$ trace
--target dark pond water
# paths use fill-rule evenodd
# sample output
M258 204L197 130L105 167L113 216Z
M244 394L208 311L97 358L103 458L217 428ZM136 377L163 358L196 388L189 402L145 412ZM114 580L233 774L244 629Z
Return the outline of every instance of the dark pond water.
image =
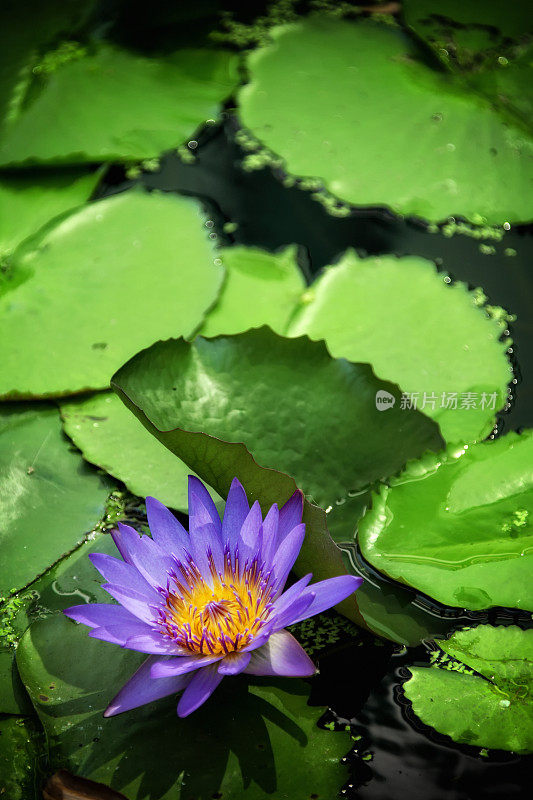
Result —
M501 242L494 242L496 254L482 254L478 240L457 234L452 237L430 233L422 221L401 219L382 209L359 209L347 218L332 217L309 194L296 188L285 188L270 168L246 173L239 164L242 151L233 138L239 122L228 112L222 122L197 133L194 164L184 164L174 155L164 156L157 172L144 173L135 181L127 180L122 168L110 169L98 196L126 190L139 181L147 188L195 195L205 201L220 243L254 245L272 251L291 243L300 244L299 263L309 282L348 247L355 247L360 254L420 255L432 260L453 278L484 289L491 304L500 305L518 317L510 328L513 343L511 356L516 377L509 409L500 415L496 434L533 425L533 343L532 328L533 286L529 266L533 261L533 226L520 226L508 231ZM407 650L389 645L377 646L371 636L364 643L348 641L318 657L320 674L313 683L310 703L330 706L321 723L351 724L355 735L361 736L346 760L348 778L340 796L370 800L449 800L514 799L529 797L533 768L533 757L520 758L504 752L492 752L484 758L477 749L457 746L448 737L440 736L416 720L402 694L401 685L408 676L406 665L415 663L428 664L429 650L424 645ZM425 621L432 635L443 635L466 624L484 622L527 625L527 615L497 609L485 614L467 614L439 607L402 586L400 592L417 616ZM371 578L389 592L397 589L371 570ZM238 224L231 236L222 230L226 221ZM503 255L506 247L517 251L514 257ZM351 558L361 564L360 556L352 551Z

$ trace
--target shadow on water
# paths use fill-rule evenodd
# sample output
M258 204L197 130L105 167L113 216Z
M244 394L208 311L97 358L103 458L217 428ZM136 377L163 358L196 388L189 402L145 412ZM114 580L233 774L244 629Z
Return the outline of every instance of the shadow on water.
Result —
M314 683L311 695L311 703L330 703L331 709L322 722L340 727L350 722L355 741L353 750L345 759L352 775L339 795L350 800L395 800L407 796L412 800L523 800L530 795L533 756L521 757L502 751L492 751L484 757L478 748L459 745L420 722L402 692L402 683L411 676L406 667L413 664L428 665L429 653L424 647L400 649L391 654L391 647L376 648L370 642L362 645L352 644L328 655L320 664L321 674Z

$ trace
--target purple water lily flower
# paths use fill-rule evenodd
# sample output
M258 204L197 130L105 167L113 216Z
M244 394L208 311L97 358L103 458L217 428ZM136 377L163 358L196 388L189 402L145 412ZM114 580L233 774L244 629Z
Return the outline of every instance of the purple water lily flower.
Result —
M92 628L90 636L150 655L112 701L103 715L109 717L183 690L177 709L180 717L189 715L206 701L223 678L243 672L255 675L309 676L317 672L312 661L286 627L321 612L346 598L360 586L362 579L345 574L309 586L312 574L304 576L283 593L283 588L303 542L305 527L302 521L303 496L298 490L280 510L275 503L264 518L257 500L250 509L244 489L236 478L232 482L222 522L206 487L196 478L190 475L188 496L190 527L189 533L166 507L150 496L146 501L149 527L153 538L141 536L130 526L120 524L112 536L123 559L95 553L89 558L107 581L102 586L119 604L84 604L64 610L65 615Z

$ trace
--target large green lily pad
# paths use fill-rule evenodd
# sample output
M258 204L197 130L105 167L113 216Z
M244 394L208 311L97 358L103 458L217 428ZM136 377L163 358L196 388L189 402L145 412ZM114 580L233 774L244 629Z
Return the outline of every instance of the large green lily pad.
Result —
M150 434L114 393L104 392L87 398L60 404L65 432L82 452L85 459L97 465L124 483L130 491L141 497L154 496L168 506L186 512L188 507L187 492L187 478L191 471L186 464L174 455Z
M393 256L361 260L350 250L336 266L327 269L312 287L289 329L291 335L307 334L314 339L324 338L333 356L369 362L379 377L400 384L405 395L399 404L414 404L438 423L444 439L450 442L472 441L486 437L493 427L496 413L506 402L507 386L512 376L506 353L509 341L501 341L502 322L486 313L474 293L468 292L464 284L447 285L430 262L414 256L399 259Z
M250 328L265 325L280 333L284 333L290 318L305 288L305 284L301 271L296 262L296 248L291 246L275 254L256 248L236 246L222 250L222 255L227 277L216 306L209 313L201 329L202 335L211 337L216 335L240 333Z
M0 407L0 491L2 567L0 574L0 594L4 595L23 587L64 554L76 547L101 517L111 486L108 480L86 465L78 454L73 452L63 434L59 414L55 408L37 406L28 409L8 404Z
M531 158L533 153L533 140L526 133L507 124L488 102L466 90L451 77L428 68L415 44L399 28L368 21L353 23L316 15L300 22L272 29L272 42L250 53L248 60L249 83L239 91L240 116L245 126L272 152L281 157L288 172L298 177L319 179L330 193L348 203L360 206L384 205L401 214L416 215L438 222L452 215L495 224L530 220L533 215Z
M372 508L359 523L358 539L363 555L373 566L393 579L408 584L444 604L478 610L499 606L533 610L533 585L530 578L532 561L533 471L533 435L530 431L520 435L511 433L499 439L429 456L409 465L402 475L374 497Z
M73 170L47 172L41 175L28 177L23 174L15 176L3 174L0 178L0 259L8 255L27 237L35 233L49 220L85 202L91 194L101 176L101 171Z
M307 706L308 686L300 680L259 680L249 683L243 675L225 680L205 706L184 721L177 718L175 697L106 720L101 714L110 699L145 656L88 637L85 626L76 626L61 615L34 623L20 642L16 656L20 671L46 732L50 750L50 769L64 767L81 776L102 782L124 793L129 800L176 800L208 800L220 792L222 796L261 800L274 796L280 800L306 800L314 794L333 798L346 778L339 761L349 748L349 737L319 729L315 723L321 711Z
M396 472L412 453L439 447L440 437L436 425L418 412L393 409L384 414L376 409L376 392L399 390L376 379L368 365L332 359L323 343L312 342L306 337L286 339L265 328L233 336L222 336L211 339L199 337L192 343L182 340L164 341L137 355L114 376L113 387L144 424L161 441L220 493L226 497L233 476L240 478L250 498L260 500L264 513L273 502L284 503L298 485L308 498L303 516L307 524L306 538L296 566L299 571L314 573L316 580L345 572L340 555L327 533L323 509L352 487L359 488Z
M533 630L524 631L515 626L506 627L481 626L457 632L449 640L437 643L445 653L460 663L447 661L431 668L410 667L412 676L403 686L405 694L412 703L413 709L423 722L458 742L486 748L508 750L520 753L533 752ZM467 674L462 664L480 674Z
M86 47L67 46L65 58L65 46L45 56L33 71L39 70L36 87L31 86L24 107L12 122L5 126L0 142L0 166L42 163L65 164L154 158L164 151L178 146L208 119L218 116L221 103L238 84L238 56L228 51L206 48L200 50L183 49L166 56L144 56L106 44L93 43Z
M124 193L89 205L74 213L13 255L12 289L7 288L0 302L0 344L1 362L0 395L9 397L60 396L108 386L113 372L134 353L158 339L176 335L190 335L202 321L204 313L217 297L223 274L222 268L214 262L214 252L202 223L202 215L195 201L175 196L133 191Z

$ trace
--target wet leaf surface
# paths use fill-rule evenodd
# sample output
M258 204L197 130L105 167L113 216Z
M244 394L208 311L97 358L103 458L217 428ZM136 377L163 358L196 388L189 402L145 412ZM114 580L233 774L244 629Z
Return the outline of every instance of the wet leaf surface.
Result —
M469 674L457 670L456 662L448 662L446 667L410 667L411 677L403 687L406 696L412 703L413 709L423 722L458 742L481 747L525 753L533 752L533 630L524 631L514 625L509 627L482 625L475 628L457 632L449 640L437 643L445 653L480 674Z
M284 333L290 318L305 288L305 282L296 261L296 247L289 247L275 254L256 248L237 246L222 250L222 256L227 276L223 289L216 305L209 313L200 331L203 336L211 336L240 333L250 328L267 325L280 334Z
M398 259L393 256L360 260L354 252L348 252L336 266L328 268L314 284L289 329L291 335L307 334L312 339L324 338L333 356L371 363L374 371L381 378L399 384L406 395L406 404L413 404L438 423L444 439L449 442L465 442L485 438L493 428L496 412L504 406L512 374L505 352L509 342L500 341L506 313L498 309L489 317L478 298L459 282L449 287L431 263L416 257ZM402 404L402 398L396 397L396 403Z
M199 126L218 115L221 103L237 84L238 56L228 51L183 49L165 56L149 57L102 43L85 46L67 43L44 56L38 66L40 83L15 119L6 126L0 139L0 166L35 163L72 164L121 160L125 161L158 158L162 151L177 147L193 135ZM93 96L99 98L94 107L87 106ZM57 121L53 126L49 124L50 119Z
M10 253L27 237L36 233L46 223L53 218L85 202L92 193L101 176L101 170L65 170L28 177L20 174L16 176L4 174L0 177L0 259Z
M533 439L530 431L521 435L510 433L500 439L434 455L410 464L401 476L373 498L372 508L360 522L358 539L363 556L377 569L395 580L408 584L444 604L478 610L498 606L533 610L533 596L528 566L531 562L533 495L532 487Z
M0 593L6 594L24 587L51 564L77 545L102 516L106 499L112 488L111 481L85 464L79 455L71 449L63 433L58 412L54 407L35 406L27 410L25 406L7 404L0 407L0 499L2 526L2 569L0 573Z
M400 28L365 21L356 23L334 20L320 15L271 30L272 43L251 52L247 61L250 82L239 91L239 115L246 128L281 161L288 172L320 190L321 183L336 198L356 206L386 206L398 213L440 222L451 215L489 224L526 221L532 218L531 182L527 167L533 152L533 141L526 133L508 126L490 104L464 90L455 80L428 67L422 60L422 53Z
M187 478L191 471L186 464L174 455L151 435L114 393L106 392L83 399L62 403L60 407L65 431L80 450L87 461L97 465L124 483L130 491L141 497L154 496L167 506L187 512Z
M187 477L192 470L152 436L114 394L106 393L60 405L65 431L80 449L87 460L99 466L125 483L129 490L142 497L154 496L168 506L187 512ZM295 260L294 248L288 248L277 255L255 248L236 247L224 249L221 253L227 277L214 309L210 310L201 329L202 335L213 336L223 333L231 334L266 324L282 333L304 288L303 278Z
M199 206L190 199L137 192L128 192L87 206L49 229L28 247L19 249L13 257L12 287L0 299L0 332L2 367L0 394L21 397L67 395L90 389L107 388L113 372L128 358L157 339L177 335L190 335L202 321L205 312L217 297L223 274L222 267L214 263L214 252L205 230Z

